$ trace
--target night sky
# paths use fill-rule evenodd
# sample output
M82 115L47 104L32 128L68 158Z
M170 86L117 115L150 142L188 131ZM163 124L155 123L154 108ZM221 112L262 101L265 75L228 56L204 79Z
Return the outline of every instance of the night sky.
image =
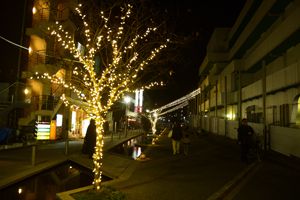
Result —
M0 36L1 36L15 43L20 44L21 38L21 32L22 22L24 7L24 1L19 1L21 2L16 3L16 1L2 1L0 7L0 15L1 19L0 26L1 26L0 31ZM18 58L19 48L0 39L0 61L1 59L0 66L0 76L1 82L10 82L13 78L13 83L16 78L16 72L18 64Z
M199 81L199 68L206 54L206 47L215 27L232 27L244 5L247 0L169 0L173 4L178 3L181 11L187 13L183 19L181 25L183 30L188 34L196 31L199 32L199 40L194 43L193 48L186 51L186 55L182 55L190 59L191 62L186 69L179 65L173 67L175 73L172 76L174 83L160 89L150 90L146 90L145 94L148 94L150 98L158 103L158 106L162 106L179 98L195 90ZM2 1L0 8L1 22L0 36L8 39L16 43L20 44L22 18L23 12L23 2L15 5L15 1ZM1 52L0 57L1 61L0 66L0 74L1 82L7 81L7 79L11 79L17 69L18 59L13 57L19 50L18 48L0 39ZM161 1L165 3L168 1Z
M188 94L196 89L199 81L199 68L206 54L206 46L213 32L216 27L232 27L243 7L246 1L247 0L174 0L171 2L178 2L181 8L188 13L184 18L183 29L185 29L187 33L195 31L199 31L199 41L196 41L194 47L190 50L187 51L187 57L191 58L192 63L187 67L189 68L183 70L182 67L178 66L174 69L173 77L175 84L164 87L160 89L152 90L146 90L145 93L156 102L158 107L162 106Z

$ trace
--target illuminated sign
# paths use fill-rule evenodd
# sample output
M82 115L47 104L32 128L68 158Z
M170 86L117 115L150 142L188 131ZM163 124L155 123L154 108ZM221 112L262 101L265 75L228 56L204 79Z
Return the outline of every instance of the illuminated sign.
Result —
M62 127L62 123L63 117L61 114L57 114L56 119L56 126L61 127Z
M37 139L40 140L49 140L50 138L50 122L38 122L36 123L37 135Z

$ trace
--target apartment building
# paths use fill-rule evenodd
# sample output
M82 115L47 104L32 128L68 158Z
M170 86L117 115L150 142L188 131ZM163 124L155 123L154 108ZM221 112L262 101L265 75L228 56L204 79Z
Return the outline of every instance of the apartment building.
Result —
M207 131L237 140L237 130L242 118L248 118L248 124L254 128L256 136L264 141L266 148L288 156L295 156L300 157L300 59L300 0L248 0L232 28L216 28L211 37L207 46L207 53L199 69L201 94L195 99L189 102L190 114L190 126L201 127Z
M42 77L35 79L30 78L37 73L42 74L46 73L50 76L54 75L61 78L66 83L68 84L72 75L71 66L75 64L72 61L72 55L66 50L58 39L52 37L48 27L55 25L58 20L65 30L74 35L76 27L70 18L74 11L71 1L45 0L29 0L27 9L31 11L31 16L26 16L31 18L31 26L25 29L25 34L30 38L28 56L28 60L26 68L22 73L22 79L26 79L26 85L31 85L31 101L30 108L24 110L24 115L18 119L18 124L19 128L36 125L43 127L38 135L38 140L56 139L59 137L65 138L76 137L83 137L89 124L89 119L86 113L81 110L74 107L65 106L60 98L64 93L70 102L77 101L77 105L88 106L86 102L79 100L77 96L68 88L63 87L63 84L58 84L54 83L49 79ZM50 129L53 129L54 135L50 135Z
M20 35L22 39L21 44L9 44L16 46L22 50L22 63L19 67L17 82L5 83L0 84L0 98L0 116L10 123L2 123L1 126L8 126L15 130L30 130L39 128L37 140L45 140L61 138L68 138L72 137L79 138L84 136L89 124L89 118L88 114L77 108L68 105L64 105L60 97L64 94L67 101L74 104L83 107L90 108L88 103L80 99L74 91L63 86L64 82L67 86L70 83L74 67L78 63L64 46L60 40L52 36L48 27L56 26L57 22L62 25L63 29L76 38L80 38L75 36L77 28L74 22L75 9L78 5L76 0L24 0L24 4L20 6L23 13L18 16L20 21L24 21ZM106 118L105 130L112 131L117 128L115 122L125 114L114 115L112 111L107 113ZM125 108L115 110L123 110L123 112L130 116L129 120L136 121L137 114L130 111L123 106ZM49 77L54 76L59 77L63 83L57 84L51 81ZM142 109L143 94L140 92L138 108L141 113ZM82 54L85 48L76 41ZM32 78L37 74L42 74L44 75ZM18 54L12 56L17 60ZM14 7L8 5L8 9ZM122 101L121 104L126 104Z

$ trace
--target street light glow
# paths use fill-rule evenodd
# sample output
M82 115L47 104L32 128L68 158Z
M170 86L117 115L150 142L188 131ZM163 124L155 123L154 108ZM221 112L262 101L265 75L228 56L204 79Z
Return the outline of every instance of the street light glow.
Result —
M125 103L126 103L130 102L130 98L129 97L125 97L124 99Z

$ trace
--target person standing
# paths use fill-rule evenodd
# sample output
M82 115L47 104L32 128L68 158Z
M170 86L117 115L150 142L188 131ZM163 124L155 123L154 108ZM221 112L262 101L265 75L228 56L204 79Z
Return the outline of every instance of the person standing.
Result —
M189 134L185 134L185 136L182 140L184 148L184 154L187 155L189 146L190 145L190 141Z
M181 125L179 120L177 120L175 124L174 124L172 136L171 138L172 138L173 153L174 155L179 153L180 143L180 142L183 137Z
M247 165L248 163L248 159L247 155L251 147L252 143L252 137L254 133L252 127L247 124L247 119L244 118L242 121L242 125L238 128L238 141L239 145L241 145L242 154L241 157L241 161L246 163Z
M194 135L197 137L199 137L202 132L203 134L204 130L202 128L198 127L197 131Z
M89 158L92 158L93 155L95 150L96 142L96 124L94 119L92 119L91 118L90 123L87 129L86 136L84 139L84 143L86 144L86 153L89 154Z

